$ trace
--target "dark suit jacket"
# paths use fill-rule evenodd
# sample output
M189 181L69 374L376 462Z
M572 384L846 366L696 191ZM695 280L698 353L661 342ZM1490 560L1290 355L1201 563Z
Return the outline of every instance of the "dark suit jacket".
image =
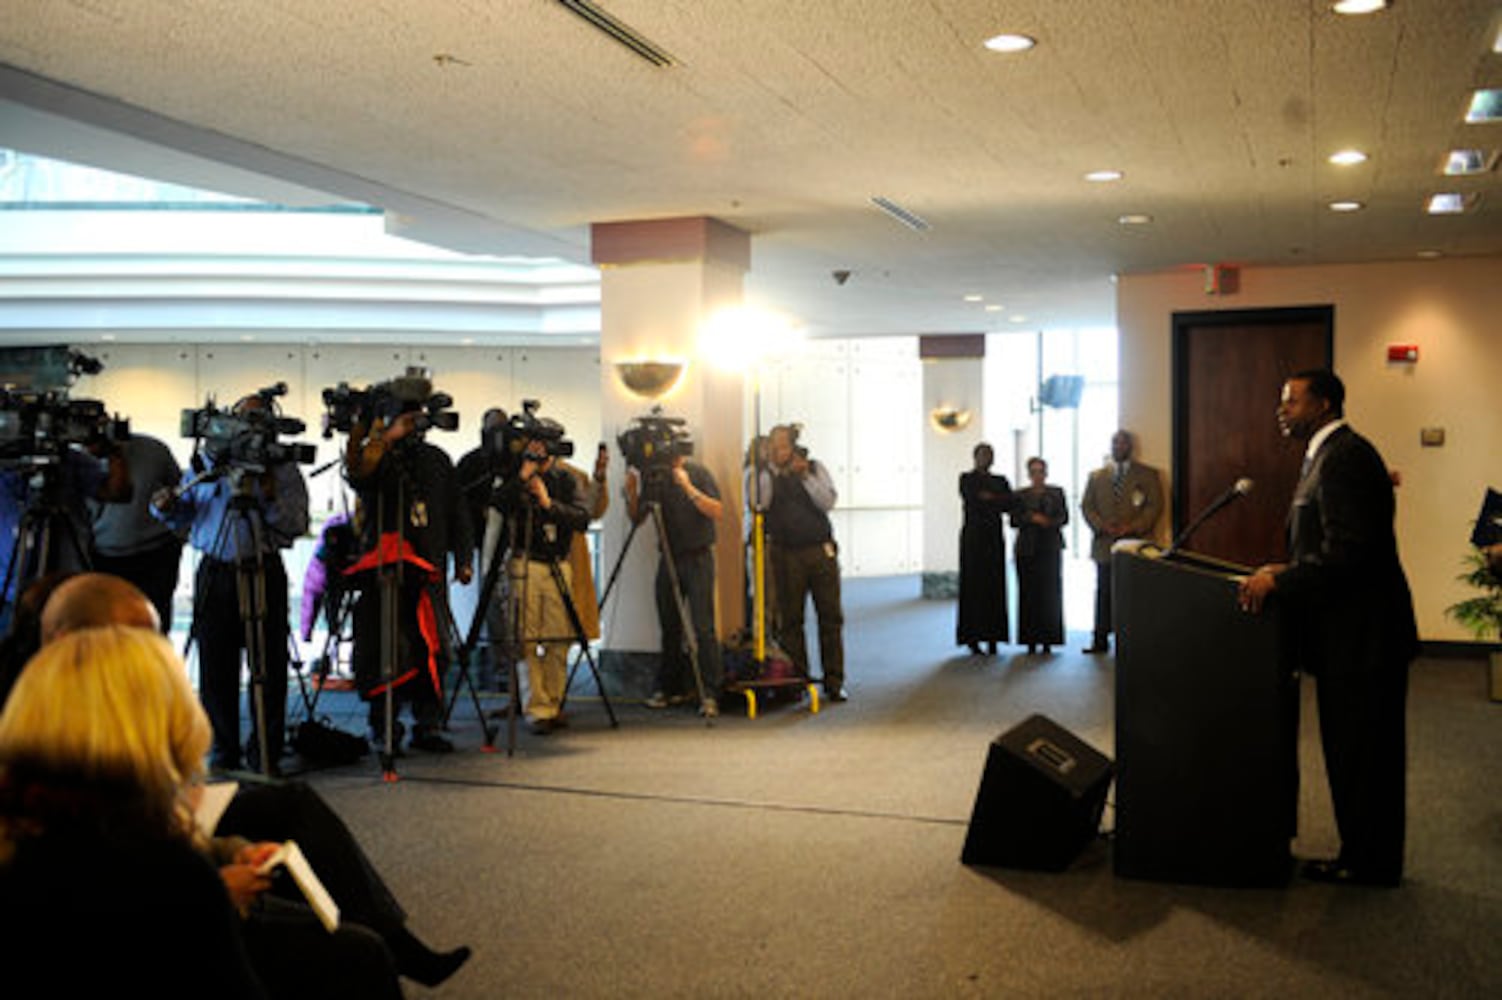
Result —
M1297 645L1303 668L1326 678L1354 679L1375 670L1402 666L1418 654L1418 639L1410 591L1398 557L1393 525L1395 506L1393 487L1383 460L1370 443L1347 426L1341 426L1322 445L1296 489L1288 524L1290 564L1277 578L1277 593L1293 614Z

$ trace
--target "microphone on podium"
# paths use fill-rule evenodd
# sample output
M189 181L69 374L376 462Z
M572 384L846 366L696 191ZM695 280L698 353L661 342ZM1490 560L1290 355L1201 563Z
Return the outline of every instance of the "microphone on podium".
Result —
M1165 557L1171 555L1180 548L1199 527L1215 514L1235 500L1252 492L1255 482L1246 476L1236 480L1234 484L1214 501L1175 538L1164 554Z

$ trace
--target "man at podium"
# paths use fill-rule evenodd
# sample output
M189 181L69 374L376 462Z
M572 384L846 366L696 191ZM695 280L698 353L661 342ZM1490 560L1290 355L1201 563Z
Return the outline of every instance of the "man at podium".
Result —
M1344 884L1397 886L1402 876L1405 824L1405 713L1408 664L1418 653L1417 630L1408 583L1399 560L1393 528L1395 505L1393 484L1378 450L1348 426L1343 416L1344 385L1332 371L1319 369L1297 372L1284 383L1276 417L1284 435L1306 443L1305 459L1288 518L1289 563L1260 566L1240 587L1241 607L1255 614L1271 596L1283 605L1301 669L1315 676L1322 743L1341 848L1334 859L1307 861L1302 871L1307 879Z

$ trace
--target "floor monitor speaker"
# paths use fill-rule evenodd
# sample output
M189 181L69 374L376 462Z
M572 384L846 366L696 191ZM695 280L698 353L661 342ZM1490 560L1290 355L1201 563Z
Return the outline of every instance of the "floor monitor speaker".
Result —
M1035 714L991 742L961 857L963 864L1057 871L1067 868L1097 834L1114 767L1108 758L1047 717Z

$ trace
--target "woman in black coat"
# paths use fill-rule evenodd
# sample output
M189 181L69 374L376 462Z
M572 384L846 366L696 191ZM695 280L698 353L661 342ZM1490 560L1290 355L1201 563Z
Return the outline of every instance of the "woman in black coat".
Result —
M1067 501L1062 488L1046 485L1047 465L1043 459L1034 456L1026 463L1030 485L1015 494L1015 502L1010 514L1012 524L1017 530L1015 549L1019 595L1018 613L1019 621L1018 642L1027 644L1029 654L1036 653L1041 644L1043 654L1051 653L1051 645L1064 643L1061 561L1064 541L1061 529L1068 520Z
M1011 505L1013 494L1007 478L990 473L995 454L989 444L981 443L974 448L974 468L959 477L959 490L963 503L964 516L960 539L960 572L956 642L969 647L972 654L981 655L981 642L988 642L988 655L996 655L998 643L1009 640L1006 586L1003 517Z

